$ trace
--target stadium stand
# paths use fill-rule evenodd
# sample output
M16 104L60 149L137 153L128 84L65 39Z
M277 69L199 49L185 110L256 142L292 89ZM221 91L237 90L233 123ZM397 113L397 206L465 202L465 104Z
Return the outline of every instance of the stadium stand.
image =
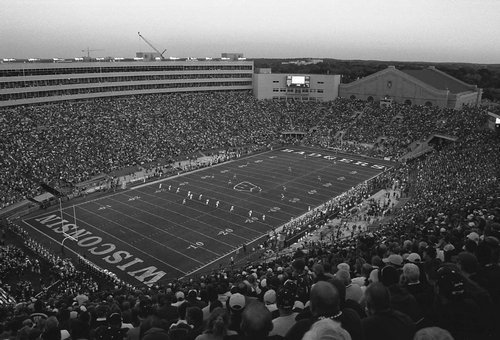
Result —
M164 159L212 149L236 150L251 145L265 146L275 142L298 143L335 148L354 153L396 159L410 151L415 141L422 141L435 132L457 137L456 142L446 143L385 173L376 182L392 202L404 201L400 208L367 197L366 191L356 190L331 209L367 226L356 230L346 223L344 231L349 237L334 237L334 229L322 228L331 222L328 216L319 216L289 226L288 237L302 235L295 248L252 262L221 268L197 277L149 287L132 287L85 261L75 264L56 256L32 238L13 221L3 220L0 275L3 289L0 309L1 339L268 339L316 339L322 334L336 334L343 339L410 339L432 334L455 339L498 339L500 335L500 184L498 179L500 140L496 134L483 128L487 113L480 108L465 107L457 111L434 107L398 106L382 108L359 101L339 99L332 103L255 101L249 93L149 95L118 99L97 99L86 102L68 102L45 106L17 107L0 111L2 145L0 165L2 208L41 193L40 182L56 186L73 185L98 175L129 167L145 167ZM308 132L303 140L283 140L280 131L293 130ZM364 202L371 208L365 216L358 216L350 208ZM280 313L273 315L264 304L272 293ZM303 234L304 226L316 223L323 233ZM15 238L24 240L24 245L12 245ZM279 334L272 332L273 325L279 322ZM376 217L377 228L370 226Z

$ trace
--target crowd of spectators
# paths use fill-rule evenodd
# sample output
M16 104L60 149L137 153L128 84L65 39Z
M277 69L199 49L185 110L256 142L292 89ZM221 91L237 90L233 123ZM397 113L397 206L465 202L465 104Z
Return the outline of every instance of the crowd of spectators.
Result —
M218 120L210 127L210 123L195 122L206 109L203 96L186 95L183 103L167 102L177 110L181 105L189 118L188 123L148 121L151 117L168 116L145 98L135 103L129 98L112 104L98 100L105 115L88 116L77 108L84 130L92 120L100 132L103 116L108 124L122 124L127 127L116 136L94 134L93 140L106 139L117 158L87 159L86 172L81 168L59 171L73 181L83 179L95 170L104 171L120 166L168 156L160 152L162 147L175 154L215 145L235 147L249 143L267 143L279 137L279 131L288 127L304 129L319 126L318 130L333 135L338 131L347 131L344 138L363 143L373 143L383 134L400 153L413 140L423 138L431 131L455 135L459 139L385 174L378 181L387 186L397 185L409 200L387 223L358 235L326 242L311 242L297 252L275 255L271 260L248 264L243 267L221 268L203 276L153 287L136 289L116 281L106 288L93 281L88 271L81 272L64 260L52 257L33 241L28 246L64 274L59 278L64 283L36 298L25 296L18 299L18 304L2 310L0 335L3 339L184 339L498 339L500 335L500 183L498 179L500 140L496 134L480 129L485 115L480 109L468 108L452 112L435 108L401 107L382 112L376 107L365 108L365 103L342 100L335 103L281 103L248 101L244 94L221 94L219 99L231 107L224 112L215 112L221 103L212 103L208 110ZM158 135L145 134L147 124L157 124L164 129L179 127L186 131L175 147ZM366 188L360 188L327 209L328 214L348 211L366 196ZM219 142L195 138L209 133L215 128L225 138ZM33 177L48 173L50 167L41 156ZM328 116L336 116L337 104L346 119L331 127ZM234 124L234 118L240 122L241 135L217 125ZM290 225L287 233L316 221L307 220ZM19 143L11 143L7 149L29 148L28 139ZM58 134L59 145L65 145L65 131ZM83 107L89 103L66 103L68 107ZM12 248L4 248L15 257L23 256ZM112 115L115 105L127 109ZM161 131L174 140L177 132ZM24 161L8 163L12 166L22 166L29 156ZM82 142L77 131L69 135ZM117 151L114 145L120 141L125 143ZM319 214L312 217L319 220L329 217ZM376 114L386 125L377 125ZM237 117L252 112L256 117ZM123 117L122 123L113 122L116 117ZM139 113L136 120L131 107ZM69 164L78 160L67 157ZM360 123L359 134L353 132Z
M107 174L120 169L163 161L200 151L218 149L229 150L250 145L266 145L280 139L283 131L302 131L307 133L305 143L341 148L347 151L379 156L397 157L403 154L411 142L424 139L434 132L463 136L485 119L485 111L475 108L465 108L457 112L453 110L395 104L390 108L381 108L365 102L340 98L333 102L304 102L258 101L248 92L153 95L119 98L103 98L80 102L63 102L49 105L13 107L0 110L0 185L0 209L26 198L34 197L42 192L41 183L76 184L103 173Z

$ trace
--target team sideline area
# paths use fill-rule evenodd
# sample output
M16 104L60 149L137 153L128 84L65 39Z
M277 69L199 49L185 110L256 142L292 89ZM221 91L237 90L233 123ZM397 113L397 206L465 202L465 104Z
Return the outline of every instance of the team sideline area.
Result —
M54 253L60 250L58 244L68 237L64 244L66 248L117 274L121 279L133 285L141 284L166 283L174 279L183 277L232 253L244 244L249 246L259 240L264 241L269 232L359 185L393 166L393 162L338 153L333 151L302 147L295 147L261 153L164 180L143 184L129 189L25 219L23 223L33 229L31 234L39 233L53 241Z

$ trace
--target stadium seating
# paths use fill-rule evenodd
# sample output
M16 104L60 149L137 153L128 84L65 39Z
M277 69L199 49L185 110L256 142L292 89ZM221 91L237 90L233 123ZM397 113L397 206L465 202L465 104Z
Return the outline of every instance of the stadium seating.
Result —
M312 339L313 332L337 332L354 339L394 339L413 338L414 334L438 333L458 339L498 339L500 335L500 241L500 183L498 179L500 138L483 127L487 114L480 108L465 107L459 111L419 106L396 106L382 109L360 101L340 99L332 103L257 101L245 93L158 95L17 108L0 111L0 116L10 123L1 126L3 148L0 160L0 195L3 207L40 192L40 183L57 179L76 184L98 174L130 166L154 163L158 158L172 157L210 149L233 149L252 144L264 145L281 140L280 131L297 130L308 132L302 143L375 156L396 158L409 151L409 145L434 133L458 137L457 141L406 163L386 174L379 184L407 197L406 204L378 226L345 238L308 239L297 251L273 254L272 258L212 271L196 278L148 288L130 286L84 263L80 271L68 260L55 257L13 221L2 224L5 230L26 240L24 248L9 244L9 237L2 237L0 275L5 293L0 312L2 338L24 338L149 339L204 339L213 336L240 339L259 333L259 338ZM30 282L30 278L39 278L42 264L51 270L42 284ZM290 236L303 230L304 224L298 223L286 231ZM372 216L382 216L383 210L373 205ZM10 304L7 294L16 299L17 305ZM342 140L333 138L340 131L344 132ZM352 192L364 199L364 192ZM279 317L270 313L277 308Z

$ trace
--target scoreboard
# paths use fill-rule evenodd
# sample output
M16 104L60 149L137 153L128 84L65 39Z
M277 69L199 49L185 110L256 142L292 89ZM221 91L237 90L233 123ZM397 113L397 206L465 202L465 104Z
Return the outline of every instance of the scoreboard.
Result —
M287 75L286 82L286 86L289 87L300 87L309 88L310 86L310 76L304 75Z

